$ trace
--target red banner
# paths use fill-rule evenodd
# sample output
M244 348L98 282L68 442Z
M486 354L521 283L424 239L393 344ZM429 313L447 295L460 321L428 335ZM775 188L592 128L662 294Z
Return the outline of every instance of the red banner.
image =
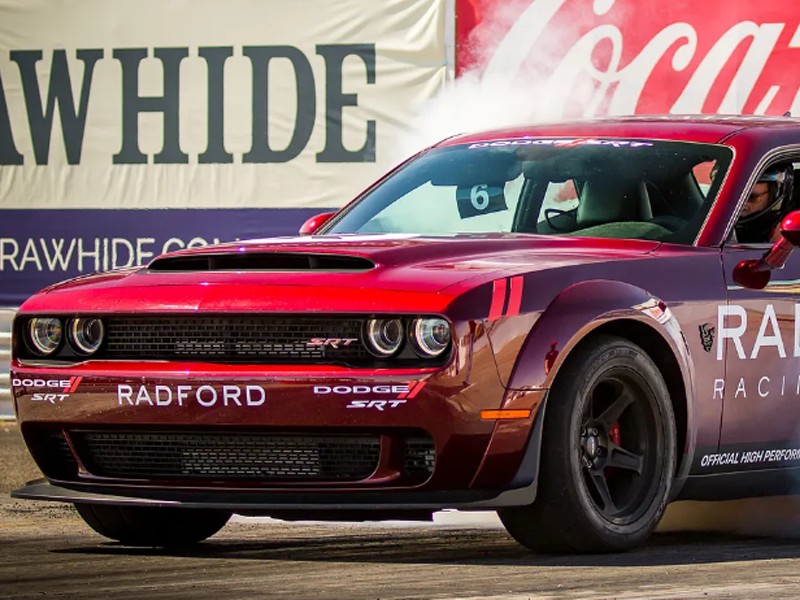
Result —
M457 74L462 77L476 71L484 85L499 86L506 90L524 89L530 94L533 117L559 118L609 114L704 113L783 114L789 110L800 116L800 6L796 0L673 0L666 2L647 2L628 0L457 0Z

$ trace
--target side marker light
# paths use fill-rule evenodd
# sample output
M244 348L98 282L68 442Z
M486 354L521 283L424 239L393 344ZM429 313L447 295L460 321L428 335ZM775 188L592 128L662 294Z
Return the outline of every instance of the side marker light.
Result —
M516 409L512 410L485 410L481 411L481 420L497 420L520 419L525 419L529 418L531 414L531 410Z

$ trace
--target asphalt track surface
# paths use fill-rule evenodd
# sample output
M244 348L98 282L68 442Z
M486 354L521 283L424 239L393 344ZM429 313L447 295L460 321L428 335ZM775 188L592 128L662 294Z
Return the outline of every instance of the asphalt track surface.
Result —
M508 537L491 514L438 513L434 524L343 524L287 523L273 520L237 518L206 543L180 550L131 549L106 540L90 531L69 505L11 500L6 490L19 485L21 478L38 476L21 447L15 425L0 425L0 598L207 598L211 599L266 598L306 599L483 598L493 599L592 598L800 598L800 540L791 537L800 522L800 499L767 499L756 502L714 504L682 503L671 510L665 528L739 529L739 533L669 532L656 534L646 546L623 554L599 556L543 556L530 553Z

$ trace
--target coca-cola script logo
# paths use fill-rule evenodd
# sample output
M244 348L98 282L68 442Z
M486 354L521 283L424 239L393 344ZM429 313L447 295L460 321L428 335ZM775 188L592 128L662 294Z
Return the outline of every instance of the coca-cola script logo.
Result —
M706 113L783 114L787 109L800 116L800 24L800 13L796 0L737 0L711 2L682 0L647 3L636 0L523 0L509 4L508 0L458 0L457 59L459 75L477 69L486 83L500 86L541 85L538 96L547 99L547 116L590 116L603 114Z

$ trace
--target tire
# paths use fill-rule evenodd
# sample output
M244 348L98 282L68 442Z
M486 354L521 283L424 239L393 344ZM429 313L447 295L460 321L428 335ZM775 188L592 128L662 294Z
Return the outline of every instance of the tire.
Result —
M99 534L127 545L144 546L167 546L192 544L207 539L222 529L232 515L226 512L213 510L164 507L144 507L78 503L74 505L85 522Z
M641 348L624 339L607 335L599 335L569 358L557 377L547 402L544 424L537 496L535 502L528 506L500 509L499 515L508 532L520 543L535 551L555 553L601 553L627 550L645 541L657 526L668 501L676 466L676 438L674 414L666 385L657 367Z

